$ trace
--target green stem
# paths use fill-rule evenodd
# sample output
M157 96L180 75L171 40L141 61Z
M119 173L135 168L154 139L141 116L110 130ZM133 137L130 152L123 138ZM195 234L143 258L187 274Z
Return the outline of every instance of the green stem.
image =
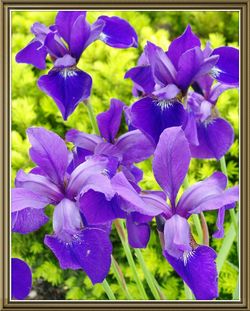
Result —
M116 300L115 296L113 292L106 279L104 279L103 283L102 281L102 286L105 292L109 299L110 300Z
M87 101L84 101L84 105L86 106L90 120L92 127L96 135L99 135L100 134L98 126L96 119L96 117L94 113L93 108L89 100L85 100Z
M127 240L122 220L117 219L117 220L114 221L117 231L123 246L128 262L132 270L138 289L143 300L148 300L148 298L142 283L138 275L135 263L129 246Z
M112 267L116 278L119 285L123 291L123 292L125 296L128 300L133 300L133 298L129 292L127 286L122 272L117 262L112 255Z
M156 286L155 287L154 279L152 275L146 266L146 265L141 252L140 249L135 249L135 253L137 257L141 267L144 273L146 280L153 295L156 300L161 300L161 297Z

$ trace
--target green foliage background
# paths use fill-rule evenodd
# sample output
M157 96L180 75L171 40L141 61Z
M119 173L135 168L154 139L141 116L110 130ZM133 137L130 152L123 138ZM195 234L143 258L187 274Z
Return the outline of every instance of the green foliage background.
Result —
M203 46L208 39L214 48L223 45L238 46L239 22L238 12L148 12L124 11L122 12L89 12L87 18L91 23L100 15L116 15L127 19L136 29L139 39L139 48L123 50L113 49L98 41L89 46L83 55L79 63L79 68L89 73L93 79L93 88L91 99L95 112L98 113L108 108L110 98L117 98L123 101L128 105L135 101L131 94L132 82L123 79L125 72L130 68L134 66L147 40L159 45L166 49L172 39L181 34L189 22L194 32L200 36ZM54 102L37 88L36 82L39 76L45 72L41 72L29 65L15 63L15 54L27 44L32 38L30 28L34 22L38 21L47 25L53 24L56 12L20 12L12 12L12 163L12 186L18 169L23 168L26 172L34 166L28 155L29 144L25 132L29 126L43 126L54 131L63 137L67 129L74 128L88 132L92 131L86 110L83 105L79 105L75 112L69 118L67 122L63 122L58 109ZM12 255L26 260L33 270L33 285L39 295L40 299L59 299L90 300L107 299L101 285L97 284L93 287L90 281L82 271L61 270L53 254L43 243L45 233L52 233L51 220L46 226L34 233L28 235L12 234ZM155 223L152 223L152 233L148 248L142 251L148 267L155 276L161 286L168 300L185 299L183 283L163 257L156 229ZM220 97L218 104L219 112L233 125L235 132L235 141L226 157L230 185L238 183L239 174L238 161L239 146L238 137L239 131L238 90L229 90ZM220 295L218 299L231 299L237 282L238 266L236 243L234 242L224 263L219 278L219 287ZM140 298L131 270L128 265L120 241L114 229L111 235L113 245L113 255L117 260L125 276L129 290L135 300ZM215 160L198 161L193 159L189 171L189 182L193 183L207 177L213 172L221 168ZM141 186L145 189L156 189L157 185L153 177L150 159L139 165L145 172ZM108 279L112 289L118 299L125 299L118 285L111 269ZM205 213L211 236L215 230L216 212ZM218 253L224 239L211 239L210 244ZM138 265L138 272L145 285L149 298L154 299L147 285L142 271ZM225 229L227 234L230 224L230 217L226 214ZM48 206L46 213L51 216L54 208ZM48 60L48 67L52 65ZM196 229L191 228L194 234Z

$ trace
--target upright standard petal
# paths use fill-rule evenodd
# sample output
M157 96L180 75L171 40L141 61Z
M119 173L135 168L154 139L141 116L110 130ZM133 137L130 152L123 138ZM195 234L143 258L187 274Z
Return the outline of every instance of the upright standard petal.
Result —
M48 74L40 77L37 83L38 83L39 88L54 100L61 112L64 120L67 120L68 116L71 115L79 103L90 96L92 84L92 80L90 75L79 69L75 67L70 67L68 68L54 68L50 70Z
M214 75L215 79L222 83L238 85L239 83L239 50L235 48L231 47L220 47L215 49L214 50L212 54L213 55L219 55L219 59L216 65L214 70L212 71L212 75Z
M176 75L176 70L174 66L171 61L161 48L148 41L146 46L145 48L145 52L148 58L152 71L153 76L156 83L160 84L161 86L165 86L170 83L175 83Z
M91 30L90 24L86 21L86 17L84 15L80 15L75 21L72 26L70 37L69 46L70 54L78 61L81 56L81 55L85 48L87 42L90 36Z
M53 252L59 261L60 267L63 269L83 269L89 277L93 284L103 282L109 271L111 263L112 245L110 242L107 232L98 228L90 227L92 228L85 228L73 235L71 240L67 242L64 241L55 235L46 235L44 242Z
M161 187L165 192L170 199L172 207L176 206L175 205L175 200L180 187L187 173L191 157L189 148L189 144L182 129L179 127L167 128L169 129L164 130L160 137L160 139L155 151L154 155L153 164L153 169L156 180Z
M97 119L98 126L101 134L107 141L112 143L119 129L121 121L124 104L124 103L117 99L111 99L110 106L108 110L97 115L96 119Z
M27 263L20 259L16 258L12 258L11 261L11 296L15 299L21 300L25 299L28 295L31 289L32 285L32 273L30 268L27 264Z
M136 33L133 27L125 20L115 16L111 17L105 16L101 16L97 19L105 22L105 23L104 27L99 37L100 41L101 40L108 45L115 48L122 48L137 47L138 45L138 38Z
M178 62L177 83L178 87L182 89L185 92L192 83L195 77L199 71L203 62L203 55L201 50L198 46L194 48L189 50L180 56L179 63Z
M73 26L77 19L80 17L86 18L86 12L84 11L59 11L56 17L55 23L59 34L68 44L70 43L71 35Z
M136 102L131 106L130 110L130 114L131 122L132 126L142 131L153 143L156 146L159 140L159 138L164 129L171 127L182 126L186 121L187 114L182 104L177 102L163 100L159 102L157 99L153 99L149 97L145 97Z
M197 128L198 138L199 143L197 146L191 145L190 146L192 157L197 158L216 158L218 161L228 151L233 143L234 137L234 131L231 125L225 120L221 118L216 118L209 121L201 122L197 124Z
M168 261L174 269L186 283L190 288L195 296L197 300L210 300L214 299L218 297L218 275L215 260L217 255L213 249L207 246L199 246L191 252L186 261L182 258L178 259L170 255L165 251L164 255Z
M182 35L177 38L173 40L169 47L167 54L169 58L170 58L176 69L178 68L179 59L182 54L191 49L195 47L200 47L201 43L200 44L200 39L193 33L190 25L188 25Z
M63 186L64 184L64 176L67 168L68 162L68 151L66 146L63 140L56 134L43 128L39 127L32 127L27 130L27 134L30 142L32 146L30 149L30 156L33 161L50 177L52 181L58 185Z
M16 58L16 62L20 63L24 63L31 64L38 68L42 70L46 68L46 62L47 50L45 46L43 46L43 44L37 40L33 40L23 49L17 53Z
M154 147L152 143L142 132L138 130L134 130L126 133L120 136L115 144L115 145L122 154L123 155L122 162L125 165L130 165L134 163L138 163L148 158L152 155L154 151Z

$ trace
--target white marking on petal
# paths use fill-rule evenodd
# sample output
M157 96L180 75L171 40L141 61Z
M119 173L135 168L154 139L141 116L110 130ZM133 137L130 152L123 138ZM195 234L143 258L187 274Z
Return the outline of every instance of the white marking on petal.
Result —
M180 258L183 260L184 264L184 266L186 266L189 259L194 256L195 252L195 250L191 250L193 251L184 251L183 256Z

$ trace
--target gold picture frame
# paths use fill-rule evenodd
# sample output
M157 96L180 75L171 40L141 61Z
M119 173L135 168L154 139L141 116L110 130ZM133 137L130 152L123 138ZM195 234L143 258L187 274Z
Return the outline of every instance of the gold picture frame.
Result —
M205 2L200 0L177 0L173 1L167 0L128 0L124 1L98 0L87 1L73 0L69 1L45 0L0 0L0 23L1 27L0 36L0 135L1 148L0 157L1 186L0 203L1 210L0 215L1 232L0 245L1 287L0 291L1 303L1 310L40 310L44 309L53 310L143 310L187 310L191 309L202 310L250 310L250 237L250 217L249 208L250 198L249 194L250 190L250 74L250 0L236 0L232 1L222 0L210 0ZM9 278L10 258L9 254L10 236L9 232L10 216L10 133L11 129L10 122L10 109L11 105L10 82L11 75L10 70L10 14L11 10L30 10L50 9L92 9L105 10L109 9L116 10L122 9L135 10L190 10L194 9L209 10L239 10L240 18L240 53L241 59L240 108L241 112L240 119L240 206L241 210L240 223L240 247L241 251L240 262L240 301L227 302L223 301L202 302L196 301L189 302L183 301L176 302L166 301L116 301L96 302L92 301L38 302L31 301L27 302L10 301L9 284Z

